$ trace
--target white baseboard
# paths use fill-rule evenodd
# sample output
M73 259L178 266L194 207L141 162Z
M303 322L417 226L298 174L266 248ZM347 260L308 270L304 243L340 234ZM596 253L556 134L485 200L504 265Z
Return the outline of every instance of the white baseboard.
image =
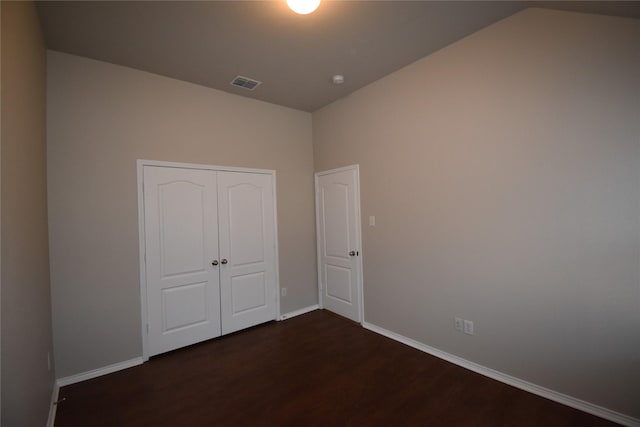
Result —
M626 426L635 427L640 427L640 420L585 401L535 384L509 375L475 363L435 348L429 346L409 338L364 321L362 326L367 329L444 360L485 376L520 389L543 397L562 404L600 417Z
M49 427L54 427L55 419L57 408L57 404L59 393L59 387L57 383L58 382L54 382L52 392L51 400L50 405L50 409L46 426Z
M315 305L310 306L297 310L284 314L280 316L280 320L284 320L304 314L319 309L319 305L315 303Z
M57 381L57 386L61 387L72 384L91 379L105 375L142 364L144 359L141 356L136 358L100 368L67 377L59 378Z

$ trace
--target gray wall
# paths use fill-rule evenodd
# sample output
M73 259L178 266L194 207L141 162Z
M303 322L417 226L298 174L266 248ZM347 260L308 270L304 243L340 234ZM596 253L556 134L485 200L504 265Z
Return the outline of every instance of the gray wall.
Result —
M529 9L472 35L385 78L313 114L314 159L316 172L359 162L361 169L365 321L488 367L632 416L640 417L640 78L640 23L636 20L544 10ZM454 330L454 315L475 321L476 334L470 337ZM377 217L376 227L367 226L369 214Z
M64 377L141 356L140 301L137 206L136 159L146 159L270 169L277 170L277 189L280 265L280 285L288 289L287 297L281 298L281 309L284 313L317 303L314 224L313 169L310 114L123 67L56 52L48 51L48 170L51 253L51 271L56 365L58 377Z
M2 426L44 426L47 420L54 378L54 373L48 369L48 353L52 352L51 310L50 301L46 186L45 101L45 49L35 8L31 2L3 2L0 7L2 11L1 83L2 87L1 110L2 119L1 198L1 280L2 284L1 329Z

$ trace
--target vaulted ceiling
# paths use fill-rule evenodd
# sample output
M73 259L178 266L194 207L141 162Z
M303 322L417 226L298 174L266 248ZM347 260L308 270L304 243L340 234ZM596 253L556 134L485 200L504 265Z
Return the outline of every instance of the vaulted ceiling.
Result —
M134 68L305 111L313 111L482 28L527 7L544 7L640 19L640 2L597 2L449 1L323 1L318 10L310 15L298 15L290 11L283 0L273 1L158 1L124 2L74 1L68 2L46 1L37 3L46 43L48 48ZM243 75L263 82L255 91L232 87L229 82L237 75ZM335 74L345 75L343 85L333 85L330 78Z

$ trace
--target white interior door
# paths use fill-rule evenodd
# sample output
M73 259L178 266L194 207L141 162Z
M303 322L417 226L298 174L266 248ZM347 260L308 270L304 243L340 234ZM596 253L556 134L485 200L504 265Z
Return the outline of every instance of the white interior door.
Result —
M357 166L316 174L316 193L318 232L318 248L320 300L322 307L357 322L362 322L361 306L360 220L359 205L358 171Z
M221 262L220 268L222 332L225 334L275 319L277 315L276 263L275 254L275 221L273 183L271 175L251 173L231 172L218 172L219 216L219 242Z
M212 265L212 260L218 260L217 188L215 171L166 167L145 166L143 172L147 301L148 352L151 356L221 335L220 313L219 266Z

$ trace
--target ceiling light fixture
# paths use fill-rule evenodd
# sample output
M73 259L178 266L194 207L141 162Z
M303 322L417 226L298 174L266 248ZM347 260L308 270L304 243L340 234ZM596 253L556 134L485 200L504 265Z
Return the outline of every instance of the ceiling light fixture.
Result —
M305 15L311 13L317 9L321 1L322 0L285 0L290 9L299 14Z

